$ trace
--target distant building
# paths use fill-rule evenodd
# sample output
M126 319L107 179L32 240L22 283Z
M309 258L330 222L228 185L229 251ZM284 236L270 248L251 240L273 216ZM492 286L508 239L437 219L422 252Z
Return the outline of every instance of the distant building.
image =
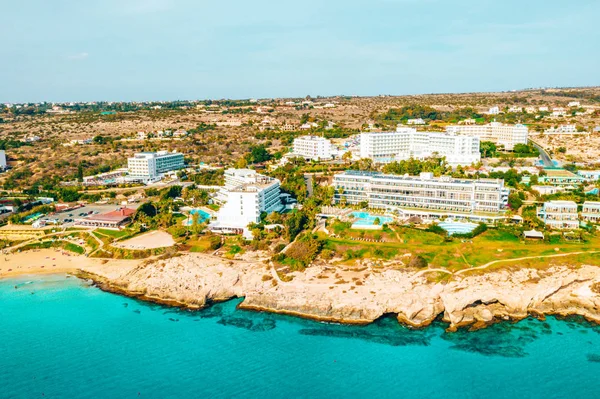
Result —
M587 201L583 203L582 212L582 219L588 222L595 223L600 223L600 202Z
M7 163L5 150L0 150L0 170L3 170L7 168Z
M492 115L496 115L500 114L500 110L498 106L495 106L490 108L489 109L487 113L487 114Z
M544 222L546 226L556 229L576 229L579 227L579 223L577 205L574 201L550 201L544 203L542 207L538 207L537 214L540 219Z
M561 125L557 127L552 127L544 131L544 135L582 135L589 134L586 132L578 132L576 127L577 126L569 124L565 124L567 125Z
M421 118L417 118L415 119L408 119L407 122L408 125L424 125L427 123Z
M281 124L280 129L282 131L295 131L299 128L297 126L293 124L286 123L282 125Z
M539 176L538 179L539 183L549 184L557 186L570 186L574 187L584 182L585 180L584 178L569 171L562 169L546 169L543 171L547 174L544 176Z
M458 134L478 137L480 141L490 141L504 146L505 150L513 150L516 144L528 144L528 130L527 126L521 124L511 125L507 125L497 122L492 122L485 125L459 125L447 126L446 131L452 134Z
M554 107L552 111L552 116L557 117L562 117L566 116L566 111L564 108L560 107Z
M589 181L600 181L600 170L580 170L576 173L580 176Z
M183 154L175 152L171 153L167 151L161 151L157 152L146 152L136 153L134 157L128 158L128 180L135 181L139 181L145 183L153 182L161 179L164 173L184 168L184 159Z
M581 105L579 101L572 101L568 103L568 107L580 107Z
M256 173L256 171L248 169L226 169L225 174L225 185L220 191L217 198L223 204L218 213L216 222L209 226L211 230L217 232L243 234L247 237L252 236L247 226L251 223L259 223L261 212L269 213L282 211L284 207L281 202L280 195L280 180Z
M293 153L298 156L314 160L331 159L331 141L322 137L314 136L300 136L302 137L295 138L293 144Z
M183 137L188 135L188 132L184 129L179 129L175 131L172 134L173 137Z
M540 185L534 185L530 188L536 191L541 195L550 195L565 191L566 190L562 187L549 185L548 186Z
M541 112L547 112L549 111L549 107L547 106L541 106L537 109Z
M508 112L513 113L519 113L523 112L523 108L519 106L511 106L508 110Z
M314 122L308 122L301 125L300 124L299 130L309 130L309 129L318 127L318 124Z

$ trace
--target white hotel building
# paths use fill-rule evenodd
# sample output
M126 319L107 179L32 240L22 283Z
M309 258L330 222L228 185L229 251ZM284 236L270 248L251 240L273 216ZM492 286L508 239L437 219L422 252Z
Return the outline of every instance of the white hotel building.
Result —
M590 201L585 201L582 207L582 220L593 223L600 223L600 202Z
M537 216L543 221L546 226L557 229L577 229L579 225L578 209L577 204L573 201L557 200L559 201L549 201L544 203L543 206L537 209Z
M314 136L307 136L309 135L295 138L293 144L293 154L306 159L316 160L331 159L331 141L322 137Z
M406 215L415 216L431 216L447 214L465 217L476 214L499 214L507 207L509 189L505 188L503 179L456 179L446 176L436 178L430 173L423 173L419 176L401 176L378 173L354 171L351 170L335 175L333 181L336 191L334 199L336 203L358 204L366 201L369 207L397 211ZM411 210L422 210L428 212L421 212L411 213Z
M252 236L247 226L251 223L259 223L261 212L271 213L280 211L284 208L280 199L280 180L262 175L251 169L226 169L225 174L225 185L218 194L217 200L223 203L217 215L217 221L208 227L213 231L227 233L242 233L247 237Z
M148 183L160 180L163 176L163 174L167 172L184 168L184 159L183 154L175 152L161 151L157 152L143 152L134 154L134 156L128 159L128 175L127 180Z
M479 138L473 137L431 132L417 132L416 128L398 127L395 132L371 132L361 133L360 140L360 158L369 158L378 163L388 163L393 161L413 158L418 159L424 159L436 155L445 157L447 162L452 165L469 165L480 161Z
M527 126L521 124L511 125L507 125L497 122L492 122L486 125L459 125L449 126L445 129L447 133L464 135L477 137L482 141L490 141L504 146L505 150L513 150L516 144L528 144L528 130Z

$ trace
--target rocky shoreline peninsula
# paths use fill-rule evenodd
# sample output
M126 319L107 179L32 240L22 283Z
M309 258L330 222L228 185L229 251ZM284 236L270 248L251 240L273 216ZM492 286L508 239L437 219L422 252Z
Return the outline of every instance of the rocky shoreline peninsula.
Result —
M478 329L498 321L517 321L529 316L558 315L580 315L591 321L600 323L600 269L595 266L570 267L566 265L539 269L500 270L457 275L442 279L432 279L429 271L362 268L341 271L325 266L313 266L301 273L294 273L293 279L283 282L266 260L257 262L230 260L199 254L188 254L164 260L143 263L127 270L119 276L103 274L81 269L76 273L79 277L91 279L103 290L172 306L200 309L214 302L243 296L240 308L299 316L316 320L353 324L368 324L385 315L395 314L399 322L415 328L425 327L438 318L449 324L448 331L463 327Z

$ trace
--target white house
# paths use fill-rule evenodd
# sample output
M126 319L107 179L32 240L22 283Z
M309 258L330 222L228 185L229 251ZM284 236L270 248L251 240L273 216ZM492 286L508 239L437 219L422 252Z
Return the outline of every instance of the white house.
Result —
M568 107L580 107L581 105L579 101L572 101L568 103Z
M256 173L256 171L248 169L226 169L225 174L225 185L220 191L217 198L223 204L218 212L216 221L208 226L211 230L217 232L243 234L248 238L252 235L247 226L251 223L259 223L261 212L271 213L280 211L284 208L280 198L280 180Z
M408 119L407 122L408 125L424 125L427 123L421 118L417 118L415 119Z
M500 110L498 106L495 106L490 108L489 109L487 113L487 114L492 115L496 115L500 114Z

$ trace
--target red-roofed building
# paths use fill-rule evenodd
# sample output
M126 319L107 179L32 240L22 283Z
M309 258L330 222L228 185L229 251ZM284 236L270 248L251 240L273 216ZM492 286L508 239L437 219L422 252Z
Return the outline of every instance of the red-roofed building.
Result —
M76 226L112 229L120 229L128 224L131 220L132 215L135 213L135 209L125 208L120 208L114 211L96 215L92 215L88 217L76 219L74 221Z

